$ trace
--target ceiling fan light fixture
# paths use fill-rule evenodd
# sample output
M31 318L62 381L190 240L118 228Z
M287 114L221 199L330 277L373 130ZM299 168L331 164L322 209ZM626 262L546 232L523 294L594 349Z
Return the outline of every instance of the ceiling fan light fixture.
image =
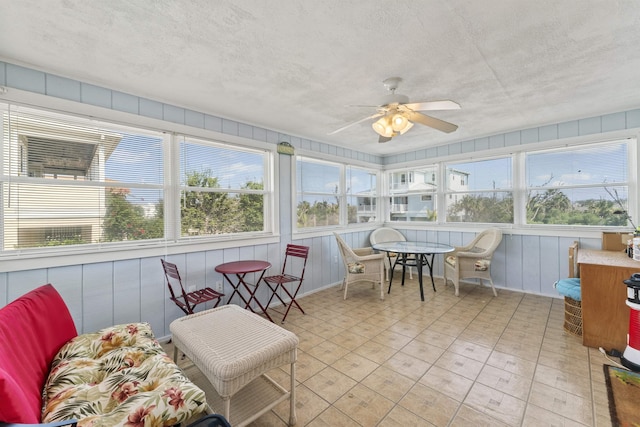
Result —
M395 132L400 132L400 134L404 134L412 125L404 114L400 113L397 113L392 116L391 121L392 127Z
M393 128L391 118L388 116L384 116L372 124L372 127L376 133L377 133L381 136L389 138L397 135L397 132Z
M414 124L412 122L408 121L407 120L407 125L401 130L398 132L402 135L403 134L413 127Z

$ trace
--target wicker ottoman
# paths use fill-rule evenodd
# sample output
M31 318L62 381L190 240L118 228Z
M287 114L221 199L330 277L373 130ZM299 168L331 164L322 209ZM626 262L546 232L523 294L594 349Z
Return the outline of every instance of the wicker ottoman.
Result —
M207 392L207 402L215 408L221 404L223 414L234 427L241 427L251 422L284 400L290 398L290 414L289 425L294 425L296 421L295 408L295 364L297 357L298 338L295 334L282 328L251 312L234 305L227 305L177 319L170 324L170 328L175 347L174 356L175 361L180 350L201 370L215 390L214 396ZM264 373L285 364L290 364L290 388L288 392Z

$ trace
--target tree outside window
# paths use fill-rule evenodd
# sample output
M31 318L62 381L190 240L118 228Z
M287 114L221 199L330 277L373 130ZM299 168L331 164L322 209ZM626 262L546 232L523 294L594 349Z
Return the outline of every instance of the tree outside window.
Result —
M526 155L527 198L526 211L526 219L529 224L598 225L603 226L623 226L627 224L626 212L628 208L628 141L624 140L593 146L586 146L543 151Z
M502 223L514 223L514 204L512 186L512 157L501 158L460 163L445 164L448 185L446 191L448 195L447 202L447 222Z

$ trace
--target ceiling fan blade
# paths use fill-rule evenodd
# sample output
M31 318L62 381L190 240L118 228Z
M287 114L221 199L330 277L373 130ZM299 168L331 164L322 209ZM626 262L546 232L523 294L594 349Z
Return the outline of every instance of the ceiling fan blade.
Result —
M393 137L389 137L379 136L378 142L381 143L385 143L391 140L392 138Z
M329 133L328 134L328 135L332 135L344 130L350 127L363 122L367 120L374 119L380 117L386 113L383 112L378 112L372 115L358 120L354 122L352 122L344 126Z
M409 103L403 105L406 107L414 111L424 111L447 110L453 110L461 108L459 104L453 101L449 100L442 100L438 101L429 101L425 102Z
M413 122L428 126L446 133L450 133L456 130L458 126L442 120L413 111L409 111L408 114L408 119Z

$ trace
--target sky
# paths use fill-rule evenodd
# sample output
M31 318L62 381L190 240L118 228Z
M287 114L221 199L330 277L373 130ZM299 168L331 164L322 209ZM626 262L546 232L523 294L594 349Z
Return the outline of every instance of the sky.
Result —
M530 187L595 185L610 183L627 182L627 140L616 144L600 145L568 151L564 149L529 153L526 157L526 185ZM232 150L210 145L181 142L181 176L185 177L185 171L204 171L211 168L223 188L239 188L248 181L263 181L265 172L263 159L260 153ZM155 136L124 134L122 140L107 162L106 169L108 179L127 182L160 184L163 178L162 163L162 135ZM509 189L513 188L511 157L481 161L447 164L447 167L468 173L469 190ZM298 190L306 192L334 193L341 169L335 164L305 160L303 175L298 164L297 185ZM372 188L371 174L364 169L348 168L347 185L352 195ZM573 200L588 198L612 198L604 191L591 188L587 190L566 190L566 194ZM627 198L625 189L618 189L621 199Z
M231 150L215 146L183 142L180 145L181 161L181 176L184 180L186 172L193 171L204 172L208 170L213 171L213 175L219 178L220 185L224 188L230 188L239 189L248 181L264 182L264 164L263 157L257 153ZM162 142L162 137L157 137L142 135L123 134L121 142L106 162L106 174L108 179L125 182L152 184L161 184L163 179Z

